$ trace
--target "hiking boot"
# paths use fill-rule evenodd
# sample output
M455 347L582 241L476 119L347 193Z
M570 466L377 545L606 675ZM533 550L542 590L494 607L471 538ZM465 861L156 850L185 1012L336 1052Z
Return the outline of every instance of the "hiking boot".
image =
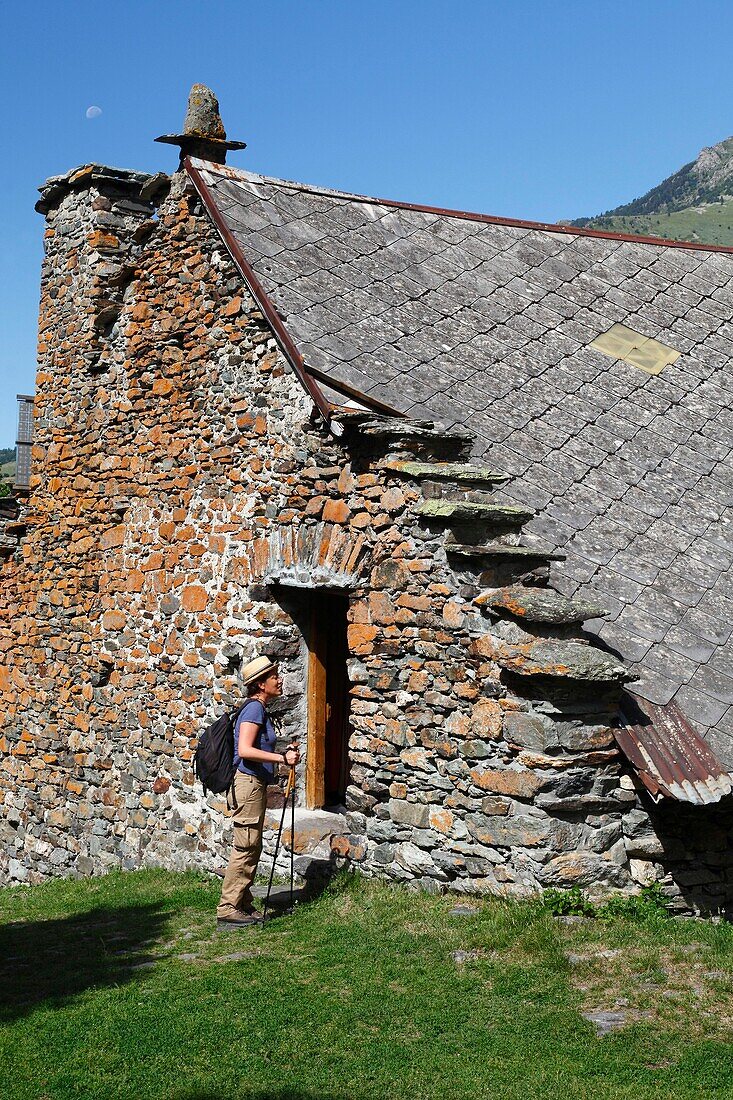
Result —
M245 927L255 925L262 922L262 916L252 908L247 910L234 910L225 917L217 917L217 929L221 930L231 928Z

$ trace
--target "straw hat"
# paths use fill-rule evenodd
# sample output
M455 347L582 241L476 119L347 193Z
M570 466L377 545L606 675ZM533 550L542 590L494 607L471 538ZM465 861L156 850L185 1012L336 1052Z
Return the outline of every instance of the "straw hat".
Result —
M263 679L270 672L276 670L277 666L271 659L265 656L258 656L246 664L242 669L241 675L243 684L247 685L251 683Z

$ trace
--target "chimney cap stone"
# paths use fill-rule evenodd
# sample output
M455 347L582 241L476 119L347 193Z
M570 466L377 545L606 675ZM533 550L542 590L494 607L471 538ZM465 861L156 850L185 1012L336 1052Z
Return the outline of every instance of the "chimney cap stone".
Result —
M218 101L213 91L204 84L196 83L191 88L182 133L163 135L155 139L157 142L178 145L181 151L181 161L186 156L193 156L216 163L225 164L227 151L244 149L247 145L242 142L228 141L220 114Z

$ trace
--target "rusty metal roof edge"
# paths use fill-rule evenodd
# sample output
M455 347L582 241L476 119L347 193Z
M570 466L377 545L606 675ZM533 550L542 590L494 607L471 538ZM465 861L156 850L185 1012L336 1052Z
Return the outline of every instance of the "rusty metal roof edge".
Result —
M267 183L278 184L313 193L333 196L352 201L379 205L496 225L595 238L648 245L733 254L733 246L715 245L638 235L615 233L561 224L510 218L454 209L364 195L267 176L206 161L198 161L207 169L238 182Z
M712 804L733 793L733 778L708 744L673 702L664 706L646 703L634 696L633 702L647 720L647 723L634 722L622 708L620 714L620 727L616 732L617 743L655 801L663 797L698 805ZM675 753L675 737L679 748L684 747L686 760L679 760L680 752Z
M246 258L240 246L229 230L202 174L190 157L184 157L183 167L191 179L207 211L238 268L248 288L271 328L282 351L307 394L313 401L329 429L333 430L331 422L332 406L320 389L314 377L307 370L302 356ZM212 170L218 166L212 165Z
M305 360L305 369L309 375L322 382L338 393L362 404L367 408L384 415L406 420L405 414L377 399L340 380L332 378L328 373L312 366Z

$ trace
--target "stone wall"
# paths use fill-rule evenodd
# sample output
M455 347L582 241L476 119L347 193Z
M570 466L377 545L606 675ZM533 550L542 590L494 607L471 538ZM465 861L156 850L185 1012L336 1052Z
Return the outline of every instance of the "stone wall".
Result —
M0 603L3 805L1 871L5 881L36 881L50 874L84 874L147 864L222 870L229 842L219 799L204 799L190 769L197 733L226 704L239 697L237 669L258 650L277 656L286 674L282 714L286 735L304 730L306 654L302 613L308 585L348 590L352 730L348 812L320 847L337 861L346 857L363 871L438 889L525 894L546 885L580 884L598 892L663 877L671 894L704 907L726 904L728 863L722 847L698 846L696 879L673 813L653 819L614 747L612 728L625 670L582 636L582 622L597 610L560 598L547 587L551 557L520 545L525 513L492 502L498 474L465 466L470 440L431 427L343 413L339 438L321 424L182 174L171 181L89 167L52 182L41 203L48 220L41 306L36 440L31 499L3 569Z

